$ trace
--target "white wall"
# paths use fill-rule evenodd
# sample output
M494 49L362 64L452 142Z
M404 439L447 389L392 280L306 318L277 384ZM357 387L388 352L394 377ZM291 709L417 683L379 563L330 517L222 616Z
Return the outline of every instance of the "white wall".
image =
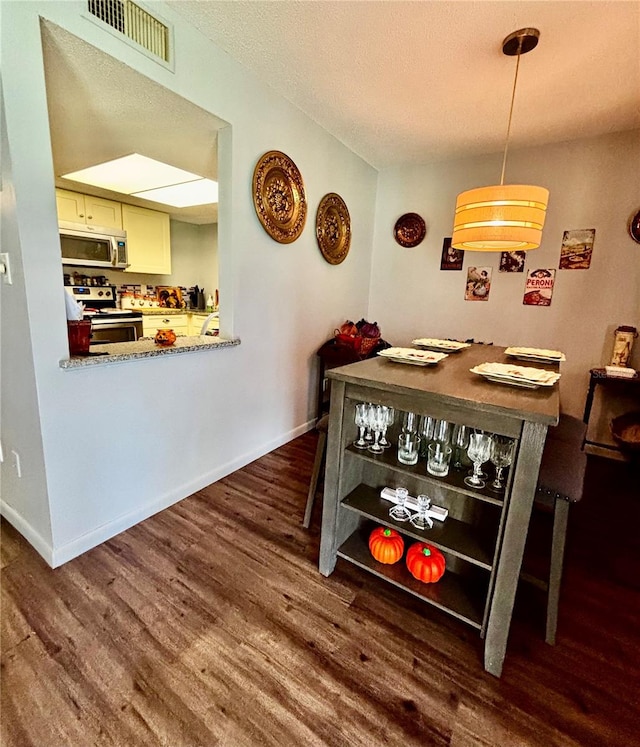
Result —
M0 193L0 245L10 256L12 285L0 281L0 338L2 342L0 360L0 381L3 395L0 400L0 422L4 461L0 475L0 496L4 513L43 555L50 553L52 546L51 525L47 495L42 441L40 435L40 421L37 403L33 357L31 349L28 311L25 307L25 278L19 251L20 242L16 217L15 195L12 185L11 159L8 148L2 91L0 91L2 101L0 127L1 139L0 162L2 169L2 189ZM23 478L19 478L12 451L17 453Z
M561 405L570 413L581 417L591 368L609 363L615 328L622 324L640 327L640 246L629 237L626 224L639 205L640 132L636 131L510 152L507 167L507 182L545 185L551 192L541 248L527 253L526 268L558 268L563 231L571 229L596 228L592 262L589 270L558 270L551 307L523 306L524 273L498 273L499 253L465 252L463 271L439 271L443 237L451 236L456 195L463 190L496 182L500 172L501 155L383 171L379 176L375 223L370 315L382 324L384 338L398 345L409 344L413 338L429 336L492 341L496 344L540 347L564 350L568 361L562 366ZM427 222L427 238L417 247L405 250L394 241L393 228L398 217L407 212L418 212ZM493 282L488 302L464 301L466 272L469 265L493 266ZM633 361L640 368L640 345L635 345Z
M14 168L10 186L17 198L10 215L21 241L12 240L7 249L24 268L24 292L14 300L13 316L27 316L36 391L28 393L17 345L29 345L28 338L3 344L2 358L14 363L2 377L3 399L23 390L38 409L41 426L14 418L3 426L14 440L42 439L43 450L35 469L45 469L53 551L43 553L51 564L59 564L283 443L308 428L314 412L314 352L340 321L365 314L368 300L376 172L300 112L249 76L246 71L159 3L148 3L175 23L176 72L166 70L96 24L81 17L85 2L35 2L2 4L2 59L8 142ZM240 347L68 371L59 369L59 360L68 356L57 226L39 22L39 14L231 124L220 132L220 205L219 209L220 289L224 310L221 334L241 337ZM279 245L266 235L254 213L250 184L256 160L269 149L281 149L295 160L305 180L309 212L303 236L291 245ZM347 260L337 268L326 263L315 244L314 217L320 198L331 190L344 197L352 217L353 245ZM27 515L28 492L25 479L12 485L11 504L20 520L45 535L45 517Z

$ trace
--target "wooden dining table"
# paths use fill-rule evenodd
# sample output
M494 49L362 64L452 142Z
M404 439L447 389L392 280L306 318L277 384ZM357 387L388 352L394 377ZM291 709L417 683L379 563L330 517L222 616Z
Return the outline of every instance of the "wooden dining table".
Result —
M558 364L523 363L506 356L502 347L474 344L430 366L417 366L398 363L378 357L330 370L327 374L332 383L319 571L328 577L341 557L475 627L484 641L484 669L498 677L502 672L514 602L547 429L559 421L560 383L532 389L491 382L469 370L482 362L508 363L559 372ZM368 402L445 420L513 438L515 454L504 495L496 496L487 489L477 491L465 485L461 477L453 471L442 479L426 473L424 461L410 468L396 461L395 447L378 456L352 447L357 434L354 422L355 404ZM448 571L438 584L422 584L411 577L401 565L385 567L371 558L366 541L371 527L380 524L397 529L408 543L415 540L430 541L446 555ZM449 510L449 518L434 530L421 532L405 524L398 524L388 516L388 506L380 497L381 487L405 485L413 495L426 492Z

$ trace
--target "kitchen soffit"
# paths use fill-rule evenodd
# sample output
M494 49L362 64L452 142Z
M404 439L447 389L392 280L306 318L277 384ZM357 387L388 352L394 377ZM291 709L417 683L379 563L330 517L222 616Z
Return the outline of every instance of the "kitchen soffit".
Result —
M121 193L86 185L58 176L136 152L213 180L217 182L217 134L227 123L147 78L75 36L44 20L41 24L50 127L56 186L169 213L172 219L197 224L217 223L217 204L183 208L169 208L156 202L128 196L124 199Z

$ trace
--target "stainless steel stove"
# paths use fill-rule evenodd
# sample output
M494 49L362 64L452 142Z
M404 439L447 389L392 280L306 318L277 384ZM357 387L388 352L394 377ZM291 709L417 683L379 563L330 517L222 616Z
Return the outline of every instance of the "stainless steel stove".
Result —
M128 342L135 341L143 335L142 314L132 310L116 308L116 287L111 285L97 286L72 285L68 286L76 300L83 302L85 306L83 318L90 320L92 324L91 337L91 345L118 342Z

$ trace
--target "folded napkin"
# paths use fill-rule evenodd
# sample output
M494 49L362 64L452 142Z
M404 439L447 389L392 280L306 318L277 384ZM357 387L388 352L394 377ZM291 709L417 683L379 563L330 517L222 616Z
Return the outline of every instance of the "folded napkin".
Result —
M634 378L636 375L636 370L632 368L612 365L606 365L605 368L607 375L610 376L625 378Z

